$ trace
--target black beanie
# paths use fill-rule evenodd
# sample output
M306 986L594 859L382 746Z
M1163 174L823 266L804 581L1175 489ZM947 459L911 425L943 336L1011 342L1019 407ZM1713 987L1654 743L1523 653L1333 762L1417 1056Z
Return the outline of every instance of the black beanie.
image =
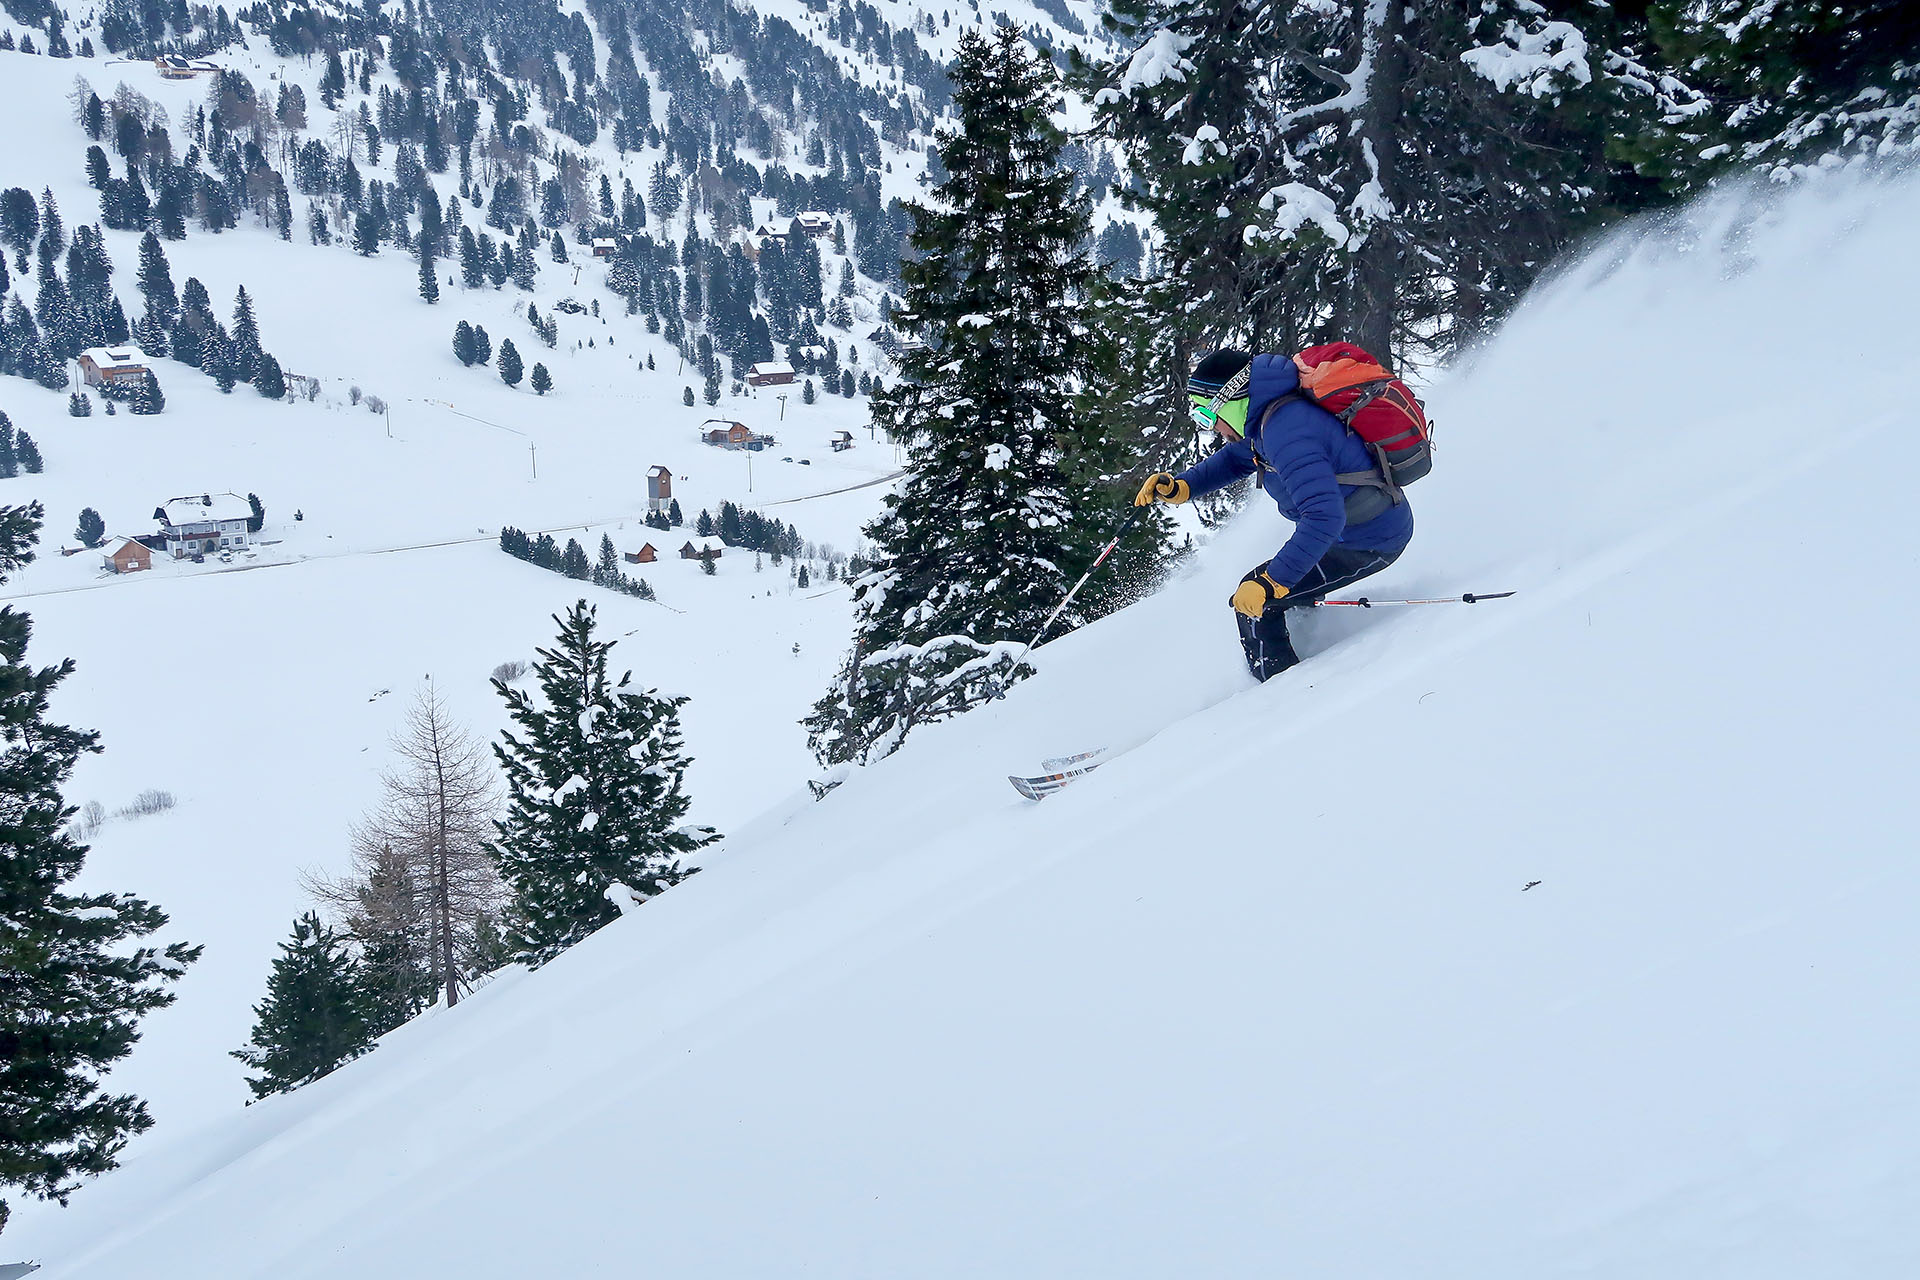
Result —
M1217 396L1230 381L1248 369L1252 358L1245 352L1231 348L1222 348L1206 356L1197 364L1188 380L1187 389L1189 395ZM1236 399L1246 394L1246 381L1241 377L1239 387L1225 398Z

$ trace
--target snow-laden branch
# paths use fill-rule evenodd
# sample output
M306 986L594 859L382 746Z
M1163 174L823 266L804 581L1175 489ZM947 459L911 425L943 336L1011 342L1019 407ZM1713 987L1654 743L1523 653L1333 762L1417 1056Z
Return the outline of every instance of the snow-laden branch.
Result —
M1353 71L1340 77L1345 84L1341 92L1321 102L1283 114L1278 122L1282 132L1291 133L1300 128L1319 125L1339 116L1356 114L1365 108L1369 99L1374 72L1388 15L1388 0L1369 0L1362 16L1363 29L1360 56Z
M1537 98L1564 92L1571 85L1587 85L1594 78L1588 62L1589 47L1584 33L1568 22L1552 21L1530 31L1511 19L1505 24L1500 42L1467 49L1459 58L1472 70L1495 85L1502 92L1516 91Z
M1167 27L1162 27L1152 33L1128 61L1116 84L1100 89L1094 97L1094 106L1104 106L1130 98L1136 90L1153 88L1167 81L1185 82L1188 74L1197 68L1184 54L1195 41L1193 37L1180 34Z

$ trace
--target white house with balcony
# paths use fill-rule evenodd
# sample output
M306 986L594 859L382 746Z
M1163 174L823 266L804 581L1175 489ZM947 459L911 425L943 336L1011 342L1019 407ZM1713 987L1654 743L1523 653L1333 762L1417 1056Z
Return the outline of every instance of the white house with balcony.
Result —
M229 493L203 494L172 498L154 511L167 551L175 559L248 546L250 541L248 525L253 513L248 499Z

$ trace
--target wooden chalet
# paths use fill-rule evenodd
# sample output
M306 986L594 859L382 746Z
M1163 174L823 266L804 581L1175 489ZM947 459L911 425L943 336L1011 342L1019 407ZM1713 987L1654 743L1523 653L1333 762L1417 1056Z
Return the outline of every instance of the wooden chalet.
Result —
M128 344L109 347L96 347L83 350L78 357L83 379L87 384L95 386L114 385L139 385L146 382L151 372L147 356L138 348Z
M685 542L679 552L680 558L687 560L705 560L722 558L724 545L717 537L704 537L689 540Z
M748 385L755 387L790 385L796 380L795 370L791 364L783 361L768 361L751 364L744 378Z
M627 563L640 564L656 563L658 556L657 549L649 542L636 551L624 553L624 559Z
M703 423L701 429L701 440L711 446L735 450L743 449L757 451L773 445L775 441L772 436L755 433L743 423L717 419L711 419Z
M150 570L152 553L149 547L131 538L122 537L115 540L116 545L111 546L103 552L103 560L106 567L116 573L123 573Z

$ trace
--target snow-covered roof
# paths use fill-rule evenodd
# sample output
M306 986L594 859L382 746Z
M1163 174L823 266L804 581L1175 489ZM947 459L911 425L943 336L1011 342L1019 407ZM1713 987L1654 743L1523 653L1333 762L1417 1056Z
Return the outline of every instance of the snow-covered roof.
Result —
M123 536L114 536L103 543L100 549L105 557L110 559L130 545L144 551L148 549L134 538Z
M592 240L592 247L597 248L617 248L617 241L612 238L602 237L597 237Z
M797 215L798 220L804 225L813 226L821 226L832 225L832 215L824 211L814 210L802 212Z
M251 519L252 507L246 499L229 493L191 495L169 499L161 508L166 525L176 527L199 522Z
M778 229L771 223L761 223L756 228L754 234L761 237L770 238L784 238L789 234L789 230Z
M790 375L794 373L794 368L790 363L783 361L771 361L767 362L758 362L751 365L748 372L752 375L759 376L786 374Z
M129 345L118 345L111 347L94 347L83 350L80 354L103 371L141 369L149 368L148 357L139 348Z

